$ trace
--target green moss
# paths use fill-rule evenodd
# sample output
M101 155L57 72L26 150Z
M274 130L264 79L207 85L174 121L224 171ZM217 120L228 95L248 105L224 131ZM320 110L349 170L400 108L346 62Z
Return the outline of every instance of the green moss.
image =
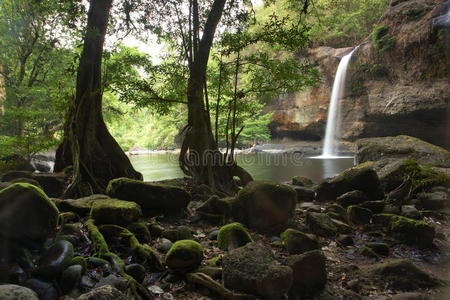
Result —
M180 226L174 229L166 230L162 232L162 236L168 239L173 242L175 242L179 240L184 240L191 239L194 237L190 228L186 226Z
M359 249L360 254L361 254L368 257L377 258L378 256L373 250L373 249L365 245Z
M409 20L413 20L418 18L424 15L426 11L422 8L414 7L402 12L404 13L402 14Z
M74 257L69 265L78 265L82 266L83 272L83 274L86 270L87 266L87 262L85 258L81 256L78 256Z
M199 265L203 257L203 249L201 245L197 242L192 240L181 240L174 243L166 255L165 261L168 266L173 269L190 269L194 268Z
M375 49L381 52L394 48L396 43L396 39L392 36L389 33L389 26L385 24L378 26L374 29L374 30L372 34L373 45Z
M62 225L63 225L71 221L73 221L77 219L77 215L75 213L71 212L63 212L59 214L59 224Z
M280 237L283 243L286 247L290 255L291 254L300 254L312 250L319 249L319 245L317 240L315 237L306 234L300 231L290 228L281 233Z
M228 224L220 228L217 238L219 249L226 250L231 248L235 248L243 246L249 242L252 242L252 239L250 235L243 225L237 222Z
M222 256L217 256L211 259L206 261L206 264L209 266L213 266L213 267L221 265L222 260Z

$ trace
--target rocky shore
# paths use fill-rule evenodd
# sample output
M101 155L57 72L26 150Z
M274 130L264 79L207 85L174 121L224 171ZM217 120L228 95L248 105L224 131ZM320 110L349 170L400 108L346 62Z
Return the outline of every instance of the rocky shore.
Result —
M356 156L360 164L330 179L316 183L305 177L294 177L291 182L284 184L266 181L252 181L232 197L214 193L205 185L193 185L188 177L160 182L144 182L123 178L111 180L105 195L94 195L77 199L61 199L68 178L66 174L38 173L20 169L20 164L7 164L15 170L0 171L0 299L7 299L327 299L447 299L450 294L449 252L450 248L449 206L450 182L450 153L444 149L407 136L366 139L357 142Z

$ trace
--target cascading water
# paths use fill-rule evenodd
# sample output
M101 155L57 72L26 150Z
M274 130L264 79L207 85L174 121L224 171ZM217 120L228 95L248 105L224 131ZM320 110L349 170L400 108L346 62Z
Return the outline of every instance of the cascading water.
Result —
M326 130L322 155L317 158L339 158L337 151L335 143L335 137L340 135L339 112L339 107L338 102L342 97L344 92L345 84L345 79L348 65L353 53L357 50L359 46L352 50L349 54L345 55L341 60L337 69L331 95L327 121Z

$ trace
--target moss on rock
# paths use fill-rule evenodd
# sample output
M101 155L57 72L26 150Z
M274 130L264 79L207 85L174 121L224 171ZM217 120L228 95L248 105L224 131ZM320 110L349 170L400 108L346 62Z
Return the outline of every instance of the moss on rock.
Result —
M125 225L131 223L135 221L142 216L142 212L140 207L137 203L129 201L125 201L116 199L98 199L100 200L93 201L91 206L90 217L94 219L96 223L103 224L112 224Z
M168 239L172 242L175 242L179 240L188 240L193 239L193 235L192 231L189 227L185 226L180 226L174 229L165 230L162 232L162 236Z
M311 232L319 236L330 237L330 236L334 236L338 232L338 228L335 226L333 222L329 216L323 213L309 212L306 216L306 223L309 228Z
M219 248L223 250L231 250L243 246L252 241L252 239L250 235L243 225L237 222L228 224L220 228L217 238Z
M289 228L280 235L281 239L283 243L286 247L290 255L291 254L300 254L312 250L319 249L320 247L317 239L313 236L294 229Z
M203 258L203 249L201 245L197 242L192 240L181 240L174 243L166 255L165 261L168 267L172 269L179 270L192 270L199 266Z

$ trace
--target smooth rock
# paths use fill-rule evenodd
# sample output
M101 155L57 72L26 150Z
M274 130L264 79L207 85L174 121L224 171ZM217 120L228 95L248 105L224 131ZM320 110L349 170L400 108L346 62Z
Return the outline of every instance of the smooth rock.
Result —
M117 275L111 274L106 277L101 278L100 281L94 286L97 288L104 286L111 286L123 292L127 290L128 285L128 281L126 278L115 276Z
M408 218L415 219L421 219L421 215L419 211L412 205L403 205L401 208L401 215Z
M30 279L29 279L25 282L25 286L29 287L31 289L35 292L36 292L40 300L54 300L58 299L58 295L57 291L54 286L50 283L38 279L32 278Z
M60 287L64 293L68 293L69 292L73 289L77 287L81 279L83 272L83 267L79 265L74 265L70 266L62 272L60 280Z
M73 256L73 245L69 242L64 240L60 240L47 249L42 255L39 260L36 272L41 275L47 277L52 277L57 275L61 273L65 268L69 266L72 260Z
M351 205L356 205L360 204L369 200L365 193L359 190L355 190L343 194L340 196L336 198L336 202L340 205L344 207L347 207Z
M13 284L4 284L0 285L0 299L5 300L37 300L39 299L36 293L32 290L26 287Z
M297 201L300 202L310 202L315 200L315 192L312 188L301 186L294 186L294 190L296 191L297 195Z
M139 264L130 264L125 267L125 272L129 275L133 277L137 282L142 283L143 279L144 281L145 273L145 267Z
M169 239L163 238L162 237L161 242L158 248L161 252L165 253L169 251L173 244Z
M372 211L366 208L356 205L350 205L347 210L349 220L351 223L358 224L369 224L372 217Z
M109 285L104 285L106 286L97 287L90 291L84 294L77 298L77 300L128 300L128 297L127 297L121 292L117 289Z

